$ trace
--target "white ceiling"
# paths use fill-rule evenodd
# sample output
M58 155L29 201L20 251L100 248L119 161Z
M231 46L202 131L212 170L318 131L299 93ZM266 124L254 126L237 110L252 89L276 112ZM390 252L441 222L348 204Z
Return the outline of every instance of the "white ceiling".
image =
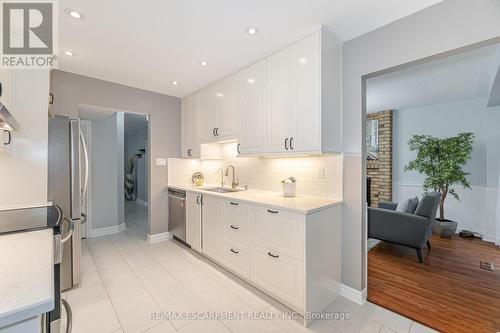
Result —
M60 0L59 5L59 46L60 50L59 67L62 70L175 96L184 97L269 55L316 31L323 25L343 40L347 40L392 22L436 3L441 0L249 0L152 0L148 1L118 0ZM83 21L73 19L63 13L67 7L79 11L86 17ZM246 28L254 26L260 31L254 36L247 35ZM71 50L77 56L69 57L64 55L64 50ZM199 65L200 60L207 60L210 64L204 68ZM172 79L180 82L178 86L171 86Z
M384 110L398 110L452 102L457 101L483 97L488 97L500 62L500 46L494 45L438 60L410 67L406 69L368 79L366 85L367 95L366 100L368 113Z

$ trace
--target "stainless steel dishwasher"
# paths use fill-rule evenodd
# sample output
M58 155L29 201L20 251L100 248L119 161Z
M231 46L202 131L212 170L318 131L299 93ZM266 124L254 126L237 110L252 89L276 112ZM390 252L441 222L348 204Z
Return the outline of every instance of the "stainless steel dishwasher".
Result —
M168 189L169 211L169 232L173 234L174 237L184 242L186 241L186 214L185 212L186 206L185 202L186 198L186 192L184 191L173 189Z

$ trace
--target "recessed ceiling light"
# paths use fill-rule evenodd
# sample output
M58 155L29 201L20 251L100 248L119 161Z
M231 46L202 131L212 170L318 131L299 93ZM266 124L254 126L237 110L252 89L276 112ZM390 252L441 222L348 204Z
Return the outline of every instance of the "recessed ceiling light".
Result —
M66 15L71 16L73 18L81 20L84 20L84 15L77 11L72 9L67 8L65 11Z
M252 84L256 81L252 78L250 78L246 81L250 84Z
M250 35L253 35L257 33L257 29L253 27L251 27L247 29L247 33Z
M64 54L68 56L72 56L76 55L72 52L67 50L63 52L65 53Z
M208 64L208 62L203 60L201 62L200 60L200 65L203 66L207 66Z
M171 84L175 86L176 86L180 83L177 81L171 81Z

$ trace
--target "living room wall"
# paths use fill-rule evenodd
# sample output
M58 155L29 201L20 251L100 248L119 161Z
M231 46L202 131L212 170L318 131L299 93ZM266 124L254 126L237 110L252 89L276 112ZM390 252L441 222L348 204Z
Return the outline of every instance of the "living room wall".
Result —
M413 134L426 134L439 137L450 137L462 132L474 132L475 138L471 159L464 169L470 173L469 178L471 185L471 189L456 188L461 200L459 201L451 197L447 199L445 207L446 213L446 218L457 221L460 229L474 230L482 234L488 240L493 241L495 237L495 210L498 187L500 137L497 132L500 127L500 108L487 108L488 98L479 98L443 104L394 111L393 122L393 197L396 202L415 195L421 196L424 176L414 171L405 172L403 168L417 155L408 149L407 142Z

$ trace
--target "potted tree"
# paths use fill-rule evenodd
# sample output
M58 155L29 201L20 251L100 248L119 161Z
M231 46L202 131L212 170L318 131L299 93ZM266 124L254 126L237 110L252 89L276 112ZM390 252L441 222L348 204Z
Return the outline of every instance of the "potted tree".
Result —
M414 170L424 174L426 178L423 184L423 189L425 193L431 191L437 191L441 193L441 197L439 205L439 217L436 221L436 225L435 229L441 237L450 238L455 232L457 228L457 222L452 221L445 219L445 201L449 194L458 200L460 199L455 189L454 185L461 185L465 188L470 188L470 184L467 178L468 173L463 170L464 166L470 158L474 137L474 133L466 132L450 138L438 138L427 135L414 135L408 142L409 150L417 152L417 157L408 163L404 168L405 171Z

